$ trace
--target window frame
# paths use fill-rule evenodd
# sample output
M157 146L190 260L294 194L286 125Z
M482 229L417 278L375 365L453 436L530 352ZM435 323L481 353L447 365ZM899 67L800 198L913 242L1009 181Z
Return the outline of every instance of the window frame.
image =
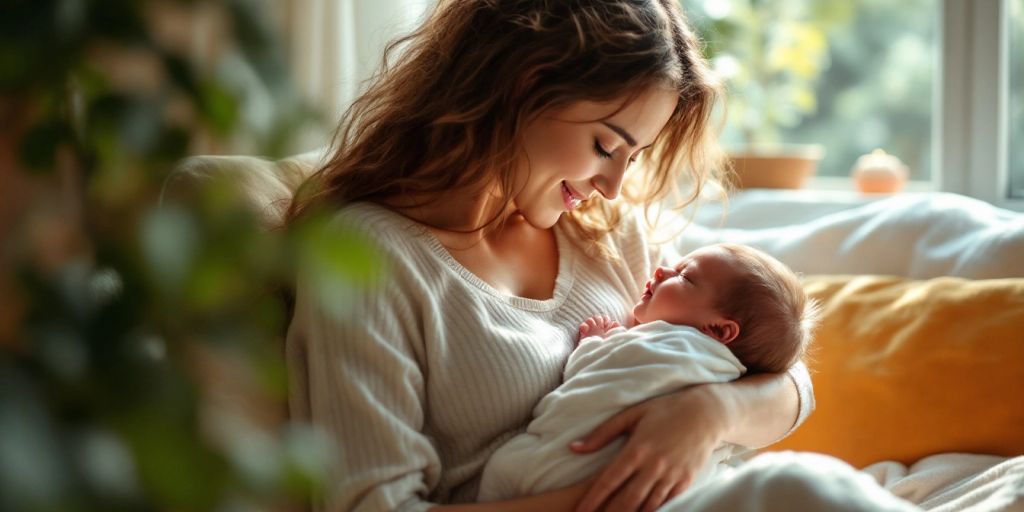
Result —
M962 194L1011 210L1024 211L1024 198L1011 198L1009 159L1010 131L1009 127L1010 45L1009 0L939 0L938 7L937 45L933 101L933 120L931 129L933 166L930 179L909 181L904 188L907 192L941 191ZM821 190L854 190L850 177L813 177L807 188Z
M939 21L939 60L935 111L937 122L933 122L933 160L937 163L932 178L939 190L958 193L980 199L1004 208L1024 211L1024 200L1010 197L1008 148L1009 138L1009 5L1007 0L942 0Z

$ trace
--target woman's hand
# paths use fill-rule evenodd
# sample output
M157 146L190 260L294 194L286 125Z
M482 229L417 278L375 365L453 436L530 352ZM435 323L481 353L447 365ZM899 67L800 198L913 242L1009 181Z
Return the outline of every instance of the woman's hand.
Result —
M630 511L634 510L653 511L685 490L707 462L712 452L724 440L730 424L730 413L725 401L716 392L715 383L690 387L672 394L654 398L624 410L601 425L580 442L574 442L569 448L578 453L588 453L599 449L622 434L629 437L616 458L598 475L592 486L577 508L577 512L589 512L601 509Z

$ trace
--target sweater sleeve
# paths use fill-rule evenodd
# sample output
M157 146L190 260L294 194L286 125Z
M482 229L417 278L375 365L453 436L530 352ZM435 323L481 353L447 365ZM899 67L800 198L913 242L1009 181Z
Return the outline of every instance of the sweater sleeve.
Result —
M815 406L815 402L813 388L809 372L806 365L803 361L799 361L787 371L787 375L792 379L798 391L799 407L798 417L791 428L784 437L788 436L800 426L814 410Z
M433 506L424 499L439 481L441 466L437 451L423 431L426 409L421 332L417 327L416 311L422 309L399 275L391 275L385 285L345 291L342 296L325 294L325 287L310 280L300 280L297 287L296 307L286 343L304 345L302 361L289 360L289 370L306 372L306 404L308 419L331 440L334 450L334 461L323 498L316 508L334 511L369 511L384 510L421 511ZM329 307L339 301L346 303L344 308Z

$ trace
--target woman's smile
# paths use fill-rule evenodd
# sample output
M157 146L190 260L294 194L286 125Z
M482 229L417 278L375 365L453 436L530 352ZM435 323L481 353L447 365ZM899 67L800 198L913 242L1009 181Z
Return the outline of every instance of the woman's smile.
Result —
M586 199L586 198L573 189L564 179L561 183L561 189L563 200L567 209L568 210L572 210L580 206Z

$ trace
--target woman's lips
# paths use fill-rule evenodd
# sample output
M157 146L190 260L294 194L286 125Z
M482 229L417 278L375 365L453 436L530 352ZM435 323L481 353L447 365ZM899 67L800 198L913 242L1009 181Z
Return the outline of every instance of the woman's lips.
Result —
M564 180L561 185L563 200L567 209L572 210L580 206L585 199L585 198L581 196L568 185Z

